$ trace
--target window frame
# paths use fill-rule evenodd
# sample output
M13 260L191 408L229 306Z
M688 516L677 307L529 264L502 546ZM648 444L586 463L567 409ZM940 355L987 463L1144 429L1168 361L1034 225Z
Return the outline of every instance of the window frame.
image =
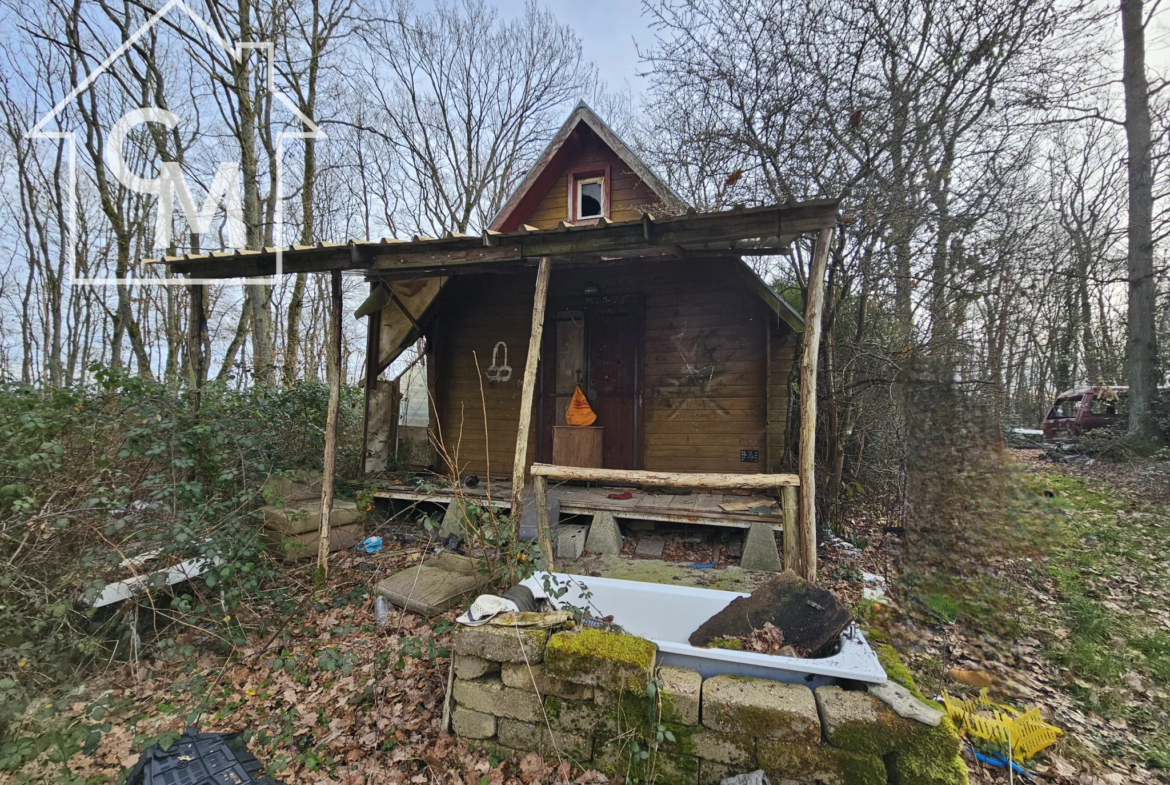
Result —
M589 225L597 223L601 218L610 219L611 214L610 195L610 168L608 164L602 167L597 166L581 167L571 170L567 174L567 222L576 225ZM591 182L601 182L601 214L596 216L579 217L580 191L582 185Z

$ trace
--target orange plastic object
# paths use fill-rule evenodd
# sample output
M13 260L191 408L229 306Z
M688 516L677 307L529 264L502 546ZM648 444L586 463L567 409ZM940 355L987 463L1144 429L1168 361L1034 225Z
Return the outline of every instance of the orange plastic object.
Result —
M566 423L571 426L591 426L598 418L591 408L579 385L575 391L566 412Z

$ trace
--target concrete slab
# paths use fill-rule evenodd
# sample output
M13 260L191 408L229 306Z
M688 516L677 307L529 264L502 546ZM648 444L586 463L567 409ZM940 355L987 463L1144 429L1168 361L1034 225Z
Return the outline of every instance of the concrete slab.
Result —
M664 550L664 541L660 538L642 538L637 543L634 553L638 556L643 556L651 558L660 558Z
M477 590L477 578L473 575L462 575L422 565L405 569L379 582L374 591L396 606L428 617L437 615L461 602Z

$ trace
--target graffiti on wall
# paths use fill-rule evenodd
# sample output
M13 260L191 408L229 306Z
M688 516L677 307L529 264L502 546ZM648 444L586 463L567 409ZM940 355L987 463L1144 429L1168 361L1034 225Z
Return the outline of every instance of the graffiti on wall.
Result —
M505 342L501 341L495 344L492 354L492 363L485 373L489 382L506 382L510 380L512 373L512 368L507 363L507 354L508 350ZM502 347L502 360L500 357L500 351Z

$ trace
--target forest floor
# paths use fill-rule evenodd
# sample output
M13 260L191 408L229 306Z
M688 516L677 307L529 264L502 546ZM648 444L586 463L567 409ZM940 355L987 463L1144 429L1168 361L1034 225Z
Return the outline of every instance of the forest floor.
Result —
M62 698L30 707L17 729L26 739L48 735L64 740L59 748L20 763L20 740L0 749L0 782L113 783L147 744L169 740L197 721L202 731L248 731L250 748L276 778L291 783L404 783L607 782L604 776L531 754L514 766L492 752L438 733L449 662L446 649L455 612L430 621L395 610L385 630L375 627L371 601L373 584L390 573L419 561L419 548L404 548L373 555L347 553L334 555L327 597L313 599L310 568L290 567L286 579L302 585L306 604L276 636L264 636L241 648L219 647L200 630L182 631L170 656L109 668ZM884 574L902 605L888 605L870 618L899 648L925 693L973 694L983 684L1002 700L1036 706L1066 733L1034 766L1036 781L1085 785L1170 781L1170 565L1170 477L1144 465L1057 466L1035 460L1035 451L1016 454L1028 482L1051 493L1064 521L1047 555L994 564L988 580L971 582L971 591L997 592L1021 599L1011 618L989 618L967 613L975 605L951 597L898 595L897 536L883 534L879 520L860 515L845 529L864 548L861 557L822 547L823 582L860 608L861 570ZM1008 781L1005 771L985 768L968 757L972 783ZM78 740L85 750L74 753L66 739Z

